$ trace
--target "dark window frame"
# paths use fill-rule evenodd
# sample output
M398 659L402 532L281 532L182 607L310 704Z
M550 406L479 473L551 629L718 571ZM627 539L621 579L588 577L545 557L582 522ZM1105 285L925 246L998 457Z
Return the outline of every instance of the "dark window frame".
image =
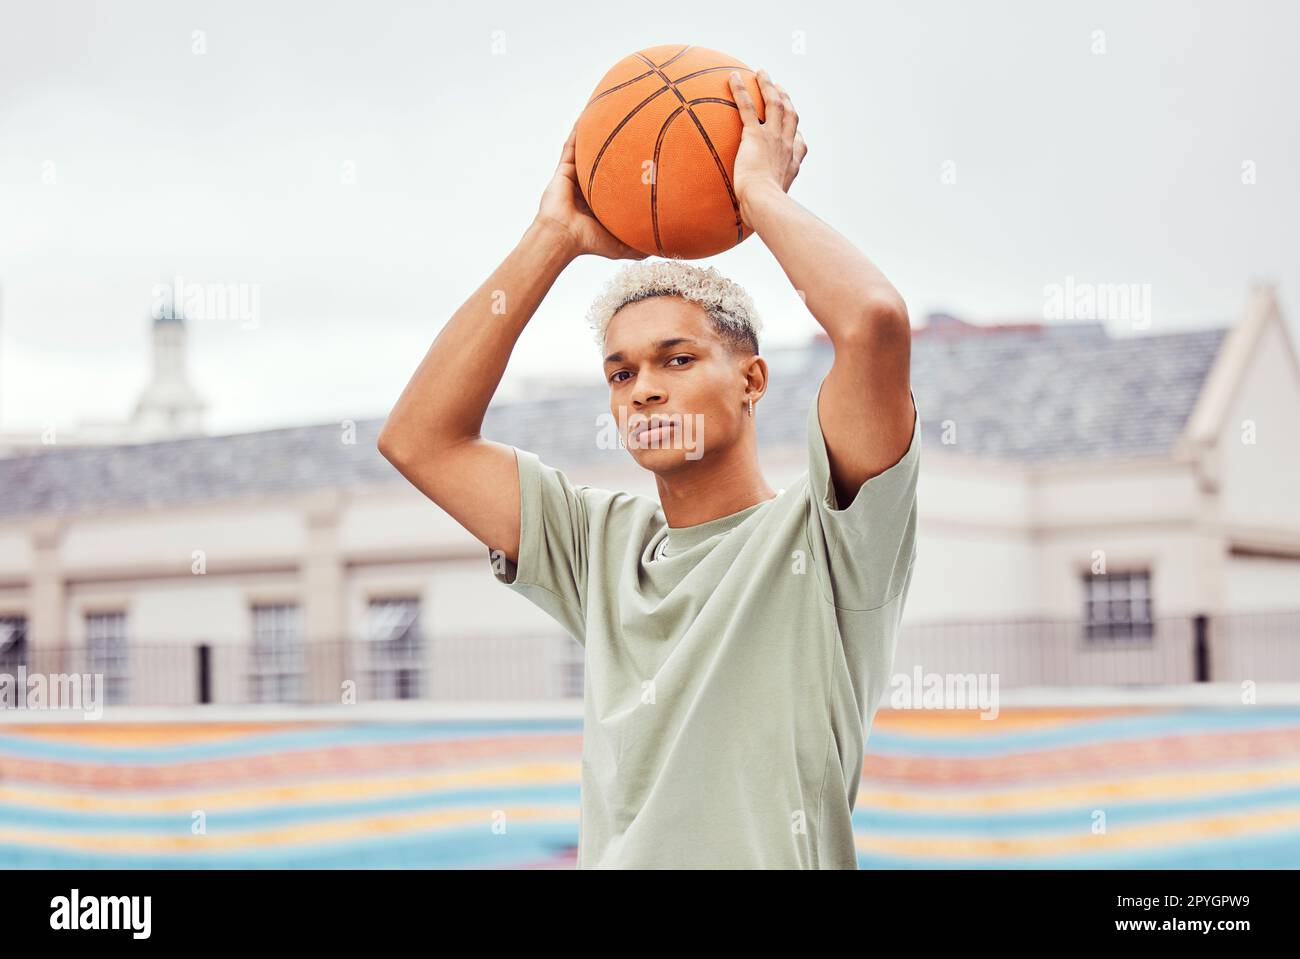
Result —
M424 694L426 641L422 627L423 608L420 596L371 597L367 605L366 633L362 642L363 653L361 666L370 698L378 700L420 699Z
M1145 641L1153 639L1155 630L1150 568L1132 568L1101 574L1085 573L1083 579L1083 632L1086 642Z
M83 617L86 632L85 649L87 673L103 675L105 705L123 705L129 702L130 688L131 653L127 617L125 610L87 611ZM113 629L107 626L114 623Z
M301 608L296 602L276 603L254 603L251 608L253 634L250 645L249 696L253 703L302 703L306 672L305 653L301 628Z

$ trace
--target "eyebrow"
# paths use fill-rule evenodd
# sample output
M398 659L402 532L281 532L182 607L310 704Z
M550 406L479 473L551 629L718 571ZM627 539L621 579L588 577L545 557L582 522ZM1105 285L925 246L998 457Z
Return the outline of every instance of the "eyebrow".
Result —
M655 354L661 354L675 346L686 344L699 345L698 341L690 338L679 337L662 340L653 345ZM626 358L622 352L615 352L608 355L603 362L607 363L618 362L623 362Z

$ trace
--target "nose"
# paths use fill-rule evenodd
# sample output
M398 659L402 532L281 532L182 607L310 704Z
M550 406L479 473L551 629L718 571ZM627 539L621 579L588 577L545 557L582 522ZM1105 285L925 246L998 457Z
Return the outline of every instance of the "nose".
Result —
M632 405L638 410L648 405L655 405L663 402L664 396L661 390L657 390L650 386L642 387L639 383L638 386L634 391L632 398Z

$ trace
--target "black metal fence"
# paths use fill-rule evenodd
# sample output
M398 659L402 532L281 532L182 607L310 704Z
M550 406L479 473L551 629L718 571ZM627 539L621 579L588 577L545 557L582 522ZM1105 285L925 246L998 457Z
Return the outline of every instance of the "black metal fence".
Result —
M581 647L565 634L548 632L513 635L461 635L402 649L366 640L311 641L267 650L245 642L181 644L177 643L129 643L110 663L99 660L83 645L38 646L26 643L0 653L0 674L41 678L49 686L69 686L64 677L79 676L83 696L93 694L103 705L278 704L328 704L407 700L548 700L581 697ZM22 696L32 683L14 683Z
M1230 683L1300 682L1300 611L1160 618L1119 635L1100 636L1082 621L1042 619L908 624L901 629L894 664L895 673L919 667L930 672L998 674L1000 687L1057 686L1165 685L1205 682Z
M249 643L130 643L108 662L90 655L85 646L37 646L23 641L0 651L0 674L52 677L90 674L99 678L102 704L159 705L279 703L314 704L403 700L555 700L582 696L582 647L560 632L444 636L412 646L394 647L362 640L314 641L264 650ZM1078 621L1054 620L978 621L907 624L899 632L893 673L997 674L1000 687L1151 685L1195 683L1300 682L1300 611L1271 613L1160 618L1124 637L1099 638ZM25 686L10 684L22 696Z

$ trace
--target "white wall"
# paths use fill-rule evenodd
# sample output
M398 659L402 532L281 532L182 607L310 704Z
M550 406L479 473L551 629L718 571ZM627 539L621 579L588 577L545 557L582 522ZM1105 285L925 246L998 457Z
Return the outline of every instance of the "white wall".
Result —
M0 580L25 577L30 570L32 565L31 542L30 533L20 525L9 529L0 528Z
M1104 551L1105 568L1108 573L1145 569L1150 571L1153 614L1156 618L1189 617L1198 613L1213 611L1199 586L1202 542L1200 535L1193 527L1115 526L1087 531L1056 532L1045 536L1039 550L1039 562L1042 573L1041 613L1053 619L1080 619L1084 614L1085 575L1091 575L1094 550Z
M232 503L200 507L125 512L78 518L66 527L59 547L63 568L75 576L80 571L122 570L137 567L159 567L185 574L190 570L195 550L204 552L208 571L217 572L235 565L280 560L301 555L305 547L305 527L302 512L286 504L246 504Z
M413 550L431 550L450 547L466 547L469 542L475 542L453 518L409 484L367 493L348 498L339 521L339 549L349 555L359 553L397 553Z
M1279 322L1272 322L1266 328L1230 407L1212 455L1217 458L1220 488L1217 521L1225 540L1225 551L1244 546L1267 555L1225 555L1221 606L1223 610L1241 612L1300 608L1300 377Z
M1227 416L1217 446L1220 468L1220 517L1225 524L1289 532L1300 544L1300 374L1287 350L1280 324L1274 321L1265 330ZM1252 444L1243 441L1245 421L1254 423L1256 441Z
M941 526L934 530L921 518L917 542L917 560L903 616L903 622L1031 616L1037 612L1037 569L1034 549L1024 532L999 532L987 529Z
M1249 556L1230 556L1225 563L1224 590L1224 609L1234 612L1279 611L1300 611L1300 560L1271 557Z
M1095 528L1100 531L1118 526L1186 525L1195 522L1200 507L1195 476L1190 467L1162 461L1121 462L1097 466L1045 468L1035 486L1034 522L1043 529Z
M141 643L198 643L223 644L247 642L251 631L251 606L256 603L294 602L300 591L297 573L249 573L230 576L215 574L178 578L132 580L125 582L73 583L67 591L67 635L75 646L84 642L86 613L120 609L126 611L132 640Z

